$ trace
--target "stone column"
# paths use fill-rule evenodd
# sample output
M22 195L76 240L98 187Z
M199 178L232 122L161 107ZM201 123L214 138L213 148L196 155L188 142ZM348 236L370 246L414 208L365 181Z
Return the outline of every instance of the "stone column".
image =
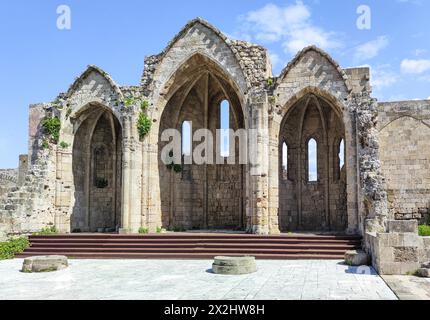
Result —
M138 233L139 228L142 226L141 201L142 175L142 144L139 139L139 134L137 130L137 120L133 114L131 117L129 145L130 150L129 165L130 174L129 201L129 219L130 223L129 227L129 231L133 233Z
M269 194L269 178L268 174L269 152L268 112L268 102L267 93L263 91L258 91L250 94L249 103L249 107L251 114L251 119L249 137L248 141L249 147L250 168L251 192L250 197L251 201L250 205L251 209L250 226L247 227L249 231L256 234L270 234L269 219L269 202L268 198Z
M280 126L279 119L272 116L270 120L269 157L268 161L269 161L269 211L269 230L271 234L280 234L279 221L279 208L280 204L279 193L279 167L280 169L279 162L280 157L279 150L280 146L279 131Z
M123 125L123 162L122 166L123 170L122 177L122 226L119 233L137 233L143 223L142 218L142 164L143 160L142 153L142 144L139 140L136 124L135 113L124 116Z
M130 217L130 197L131 189L130 191L131 171L131 159L132 147L130 139L130 131L131 121L130 117L126 115L123 119L123 162L122 167L123 171L122 176L122 220L122 225L118 233L127 233L131 232Z

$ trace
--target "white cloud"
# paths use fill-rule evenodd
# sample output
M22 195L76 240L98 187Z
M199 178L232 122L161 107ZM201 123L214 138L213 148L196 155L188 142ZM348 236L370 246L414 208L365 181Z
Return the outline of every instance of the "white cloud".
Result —
M354 61L359 62L374 58L378 55L380 51L388 46L389 42L388 38L385 36L381 36L376 39L365 43L360 45L355 48L354 59Z
M370 67L371 73L371 84L375 89L380 90L380 89L390 87L399 81L400 79L399 75L394 72L391 70L391 66L388 64L384 64L386 65L380 65L373 67L375 68Z
M311 20L311 10L301 1L296 1L295 4L280 6L273 4L268 4L257 10L249 12L239 18L241 25L241 29L237 34L248 34L251 38L262 42L271 43L281 41L284 49L287 53L294 54L309 45L315 45L323 49L328 50L341 47L341 43L337 40L333 32L328 32L314 25Z
M428 51L425 49L417 49L415 50L414 51L414 55L419 56L427 53Z
M278 54L274 53L271 53L269 54L273 69L274 68L276 68L281 61L281 60Z
M404 59L401 63L401 68L402 72L410 74L421 74L429 70L430 70L430 60L421 59L417 60L409 59Z

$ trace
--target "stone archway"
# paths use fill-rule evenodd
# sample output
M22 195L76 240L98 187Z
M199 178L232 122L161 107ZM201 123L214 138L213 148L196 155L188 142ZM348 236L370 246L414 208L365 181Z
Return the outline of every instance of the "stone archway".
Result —
M92 105L80 114L76 122L79 126L75 131L72 158L72 165L75 197L71 221L71 232L116 232L121 226L121 203L122 181L122 131L120 123L110 110L97 105Z
M280 127L279 142L279 226L282 231L330 231L343 232L347 229L348 223L347 202L345 149L339 150L345 140L345 128L340 110L324 99L311 93L305 95L295 103L284 117ZM343 157L342 162L339 157Z
M158 152L159 156L158 163L162 220L162 224L165 228L178 230L203 229L245 229L245 166L239 164L239 145L235 143L236 164L183 164L179 173L169 169L161 159L161 153L167 142L161 142L161 135L165 129L176 129L180 132L184 121L192 124L192 134L201 129L209 129L214 139L213 158L215 162L219 143L216 138L216 130L220 128L220 113L221 103L226 99L229 103L229 115L230 129L235 130L245 128L245 122L239 95L229 79L210 59L202 55L196 54L187 61L186 68L177 72L171 85L174 91L169 92L169 98L160 119ZM203 141L192 143L193 149Z

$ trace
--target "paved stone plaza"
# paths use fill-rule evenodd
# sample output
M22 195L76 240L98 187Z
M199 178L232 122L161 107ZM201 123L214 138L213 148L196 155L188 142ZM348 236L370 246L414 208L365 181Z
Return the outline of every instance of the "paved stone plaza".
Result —
M389 276L383 276L383 278L390 288L395 291L396 294L400 300L430 300L430 278L421 278L413 276L407 276L391 275Z
M45 300L55 299L64 300L68 299L79 300L108 300L197 300L201 299L218 300L234 299L247 300L259 299L266 300L382 300L395 300L396 296L379 276L371 269L366 270L372 274L361 274L357 268L347 266L338 261L257 261L258 271L252 275L232 276L215 275L211 271L212 260L204 260L69 260L70 268L53 273L29 274L19 272L23 259L0 261L0 300L24 299Z

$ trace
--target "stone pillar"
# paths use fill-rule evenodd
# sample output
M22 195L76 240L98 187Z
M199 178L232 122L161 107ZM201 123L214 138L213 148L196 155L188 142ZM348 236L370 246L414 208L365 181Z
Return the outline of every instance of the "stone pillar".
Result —
M142 164L143 159L142 154L142 144L139 140L139 136L137 131L135 115L133 114L128 114L124 116L123 123L123 162L122 166L123 170L122 177L122 225L119 231L121 233L137 233L144 222L142 220Z
M249 103L251 115L250 129L248 142L249 146L248 150L250 158L251 202L251 213L250 226L247 227L249 231L256 234L270 234L269 203L269 165L269 147L268 102L267 93L263 91L253 92L250 96Z
M122 211L121 209L122 216L122 220L121 218L122 225L118 233L131 233L130 216L130 201L131 191L130 189L131 185L130 181L131 181L132 166L131 159L132 147L130 134L131 120L129 116L124 116L123 121L123 162L122 167L123 171L122 176Z
M129 194L129 231L133 233L138 233L139 228L142 226L141 194L142 182L142 144L139 140L139 136L136 124L138 120L131 117L129 146L130 149L129 164L130 181Z
M280 213L279 208L280 204L279 193L279 169L280 167L279 162L280 156L279 152L280 148L279 130L280 124L277 118L273 117L269 120L270 131L269 146L269 191L269 230L271 234L280 234L279 221L279 215Z

